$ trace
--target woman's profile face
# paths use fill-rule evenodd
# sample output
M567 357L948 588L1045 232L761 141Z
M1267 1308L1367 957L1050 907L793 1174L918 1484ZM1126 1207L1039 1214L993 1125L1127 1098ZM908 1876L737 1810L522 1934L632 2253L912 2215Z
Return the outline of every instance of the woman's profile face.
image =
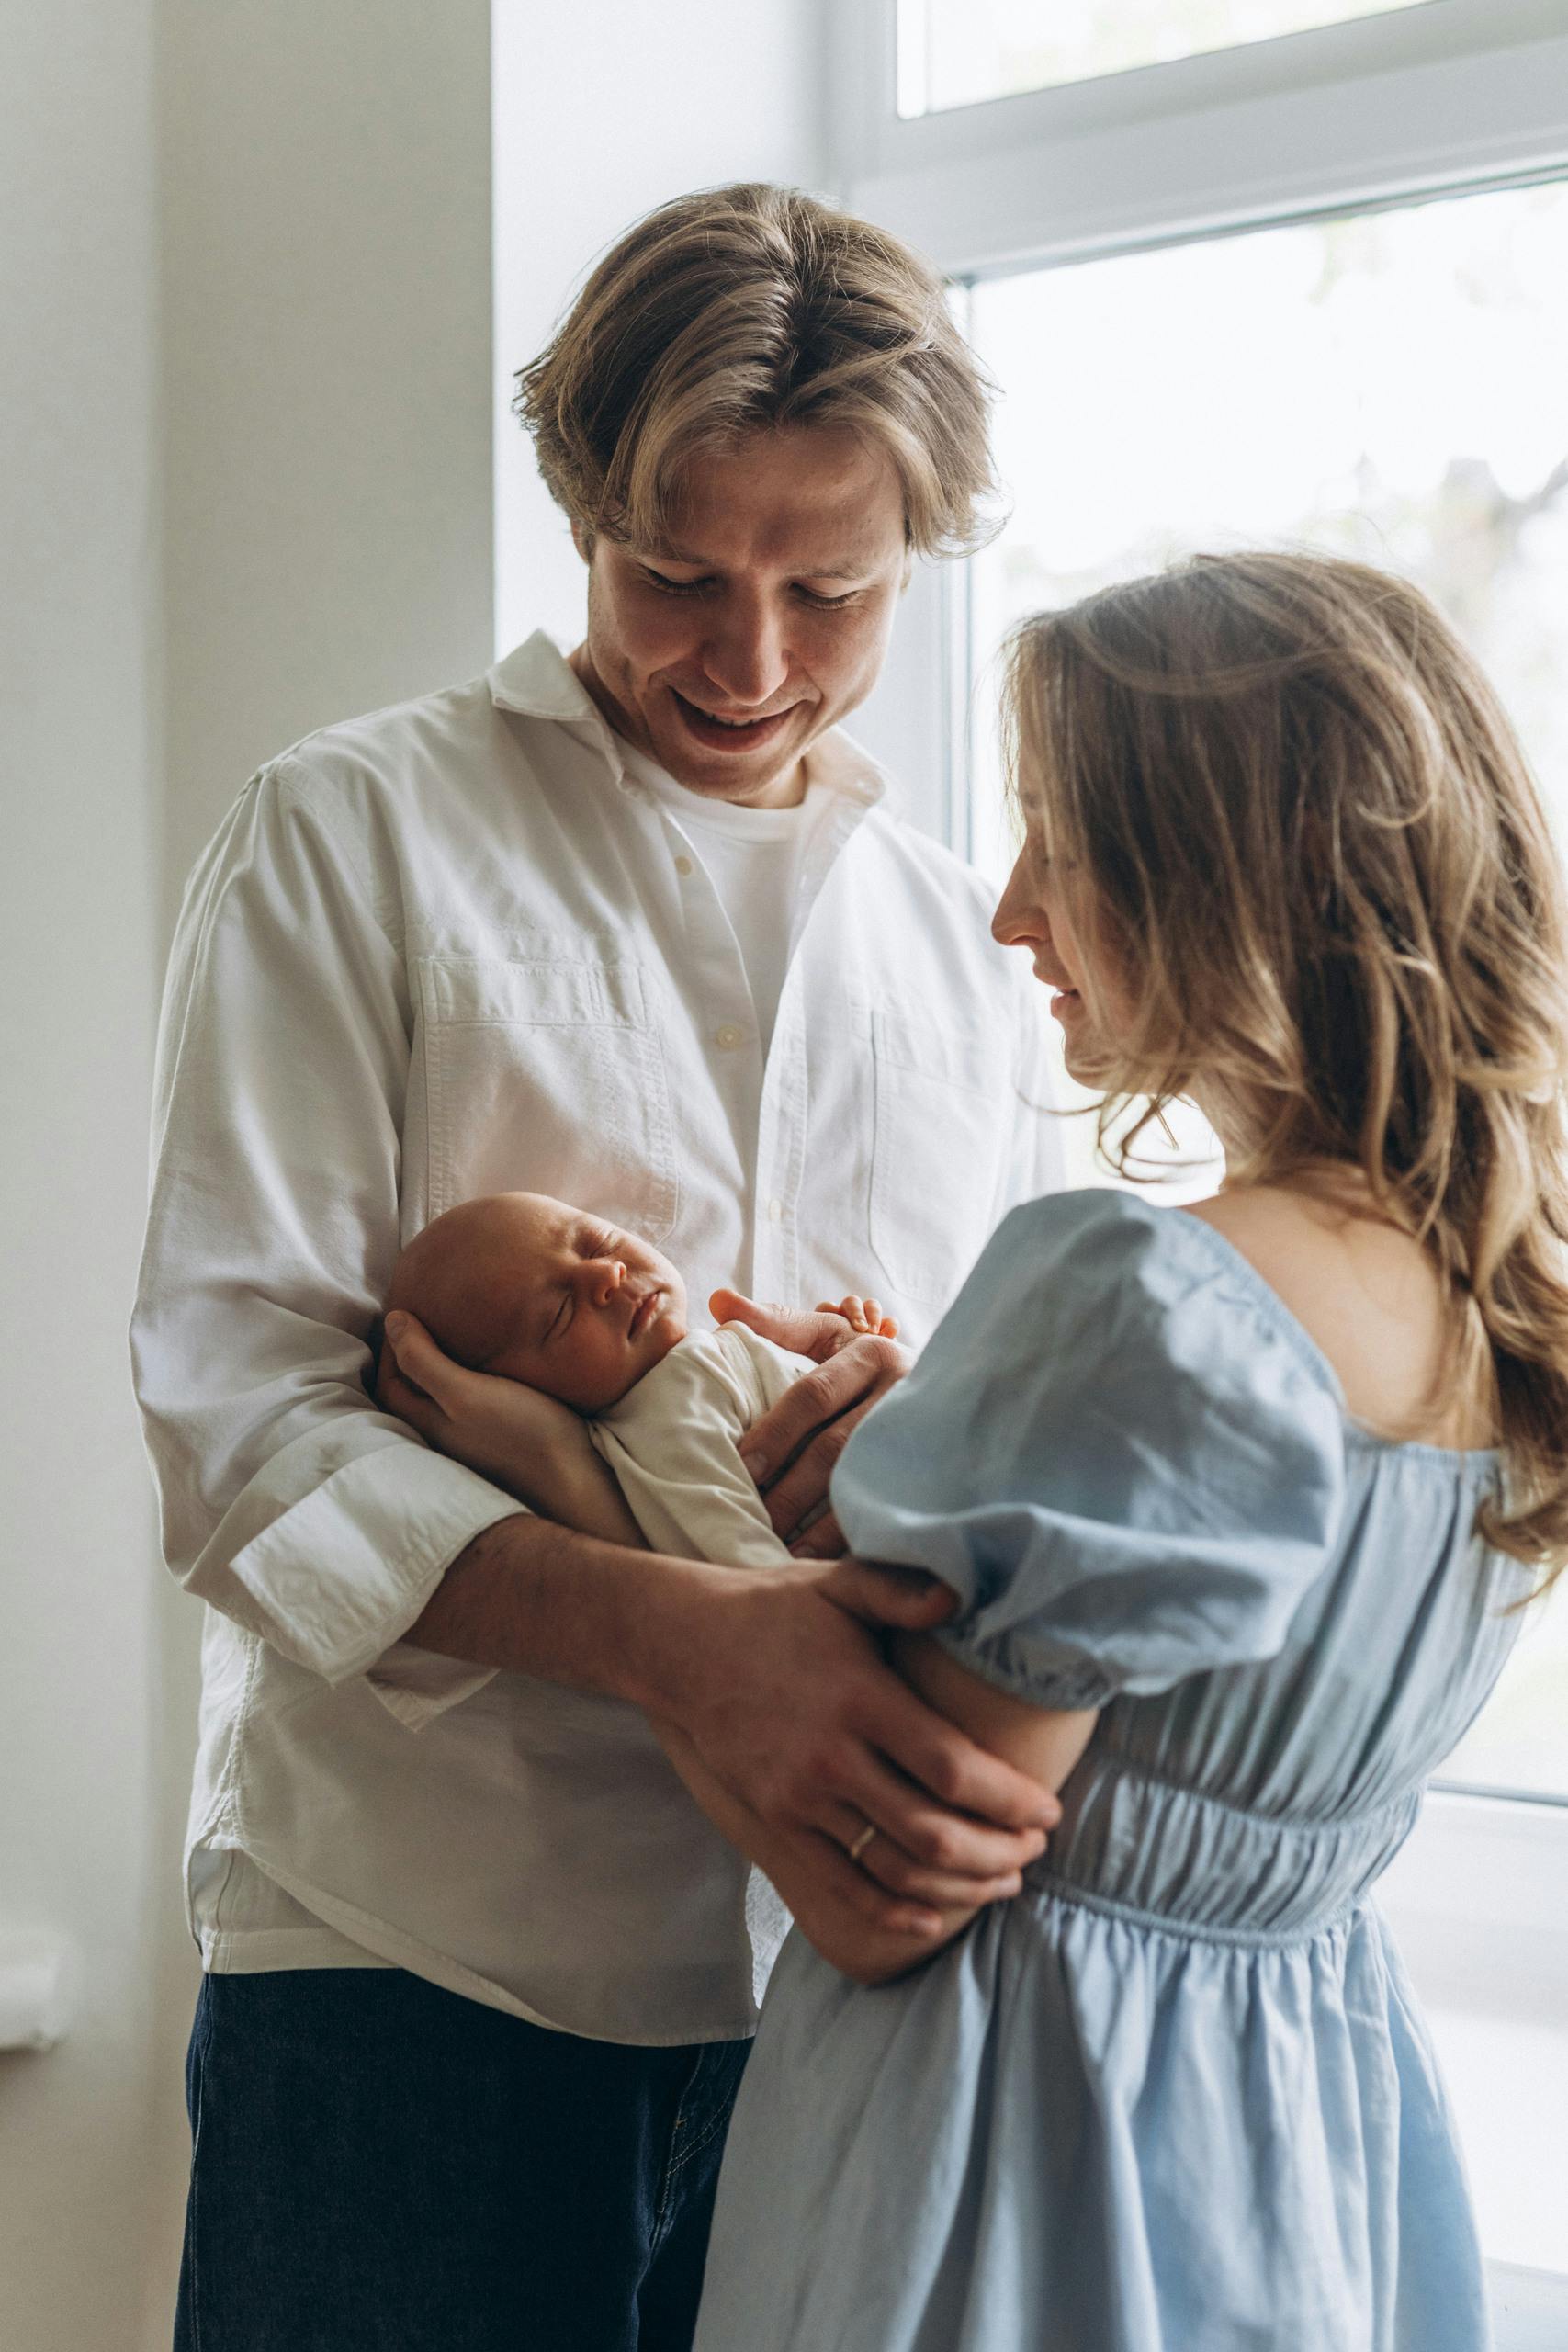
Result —
M1096 952L1084 922L1084 893L1074 866L1048 855L1043 826L1032 813L1023 843L991 922L992 935L1004 946L1015 946L1031 953L1035 977L1053 991L1052 1013L1062 1027L1065 1062L1071 1077L1091 1086L1098 1068L1103 1066L1102 1030L1128 1002L1126 988L1102 950Z

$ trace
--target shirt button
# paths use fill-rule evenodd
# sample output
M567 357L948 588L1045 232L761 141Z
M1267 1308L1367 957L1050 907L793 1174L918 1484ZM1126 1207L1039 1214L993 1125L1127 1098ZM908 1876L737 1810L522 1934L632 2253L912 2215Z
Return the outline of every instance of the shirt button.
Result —
M746 1033L735 1023L727 1023L720 1025L715 1033L715 1042L721 1049L731 1050L740 1045Z
M770 1223L776 1225L783 1221L784 1211L783 1200L773 1195L767 1204L767 1214Z
M694 872L693 861L685 854L678 854L673 861L676 873L682 877L689 877Z

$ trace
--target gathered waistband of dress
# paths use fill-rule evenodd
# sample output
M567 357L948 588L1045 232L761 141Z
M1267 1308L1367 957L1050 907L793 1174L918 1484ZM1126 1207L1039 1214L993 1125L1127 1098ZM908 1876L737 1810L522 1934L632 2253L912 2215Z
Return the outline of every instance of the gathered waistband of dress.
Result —
M1064 1814L1045 1855L1025 1873L1025 1884L1169 1933L1259 1947L1310 1940L1353 1913L1404 1841L1419 1812L1421 1790L1407 1790L1358 1813L1323 1818L1275 1816L1226 1801L1225 1795L1162 1778L1111 1749L1091 1747L1061 1792Z
M1369 1906L1360 1899L1351 1901L1331 1917L1306 1926L1275 1930L1173 1917L1097 1894L1036 1867L1026 1872L1022 1899L1032 1894L1043 1896L1054 1905L1078 1909L1190 1944L1214 1945L1260 1951L1297 1950L1345 1932Z

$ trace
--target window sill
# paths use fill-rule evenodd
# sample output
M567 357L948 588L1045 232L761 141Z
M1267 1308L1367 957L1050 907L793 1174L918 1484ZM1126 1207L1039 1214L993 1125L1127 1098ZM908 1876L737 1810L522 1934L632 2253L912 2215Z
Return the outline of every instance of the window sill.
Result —
M1568 2276L1503 2264L1488 2265L1488 2284L1495 2339L1494 2352L1560 2352L1568 2339Z

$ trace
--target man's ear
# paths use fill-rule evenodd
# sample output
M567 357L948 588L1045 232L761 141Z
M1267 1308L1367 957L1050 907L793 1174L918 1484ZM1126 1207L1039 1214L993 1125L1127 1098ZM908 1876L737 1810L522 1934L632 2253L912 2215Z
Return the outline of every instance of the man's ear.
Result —
M586 522L580 518L573 518L570 526L571 535L576 550L585 564L591 564L595 542L595 536Z

